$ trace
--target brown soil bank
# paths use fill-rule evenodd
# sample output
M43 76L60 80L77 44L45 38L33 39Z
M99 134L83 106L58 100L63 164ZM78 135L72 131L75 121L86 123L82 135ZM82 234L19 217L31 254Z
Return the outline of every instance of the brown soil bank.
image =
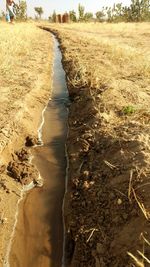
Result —
M37 130L41 122L41 114L44 107L47 103L49 98L51 85L51 75L53 42L49 34L37 28L34 24L21 23L12 26L4 23L0 23L0 109L0 238L0 266L3 266L5 256L8 250L8 245L13 228L18 200L20 199L22 186L18 181L25 182L25 176L35 171L35 176L37 177L36 171L32 165L28 163L29 155L27 151L20 148L24 147L25 139L28 135L37 136ZM8 169L14 177L15 175L16 181L8 175L7 167L9 162L11 162Z
M79 25L53 26L47 26L47 30L51 29L59 38L63 55L63 63L67 76L68 87L72 103L70 108L69 121L68 152L69 161L68 180L68 189L65 200L66 254L66 266L77 267L126 267L137 266L148 267L150 262L150 201L149 197L150 187L150 169L149 165L150 155L149 125L150 121L149 106L150 97L149 90L150 75L148 45L149 25L105 25L87 26Z

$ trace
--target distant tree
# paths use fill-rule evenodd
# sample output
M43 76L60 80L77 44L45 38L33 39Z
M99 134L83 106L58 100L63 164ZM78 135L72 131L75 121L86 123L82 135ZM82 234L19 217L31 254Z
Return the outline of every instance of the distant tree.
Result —
M107 18L108 22L112 22L113 18L112 13L112 8L110 7L106 7Z
M84 13L85 9L84 6L83 7L80 3L78 6L79 17L79 21L83 21L84 19Z
M72 22L76 22L77 20L76 12L73 10L72 9L69 13L70 19Z
M52 17L51 14L48 18L49 22L52 22Z
M141 19L144 20L150 20L150 0L142 0L142 6Z
M40 20L41 18L41 17L44 12L42 8L43 7L35 7L34 9L37 14L39 18Z
M128 13L128 20L131 21L138 21L136 22L140 21L149 20L150 18L150 0L131 0L130 10L129 8Z
M122 21L123 21L127 22L131 20L129 18L130 16L130 7L125 6L125 8L123 5L122 9L123 13L122 17Z
M115 11L117 16L122 16L122 3L117 3L116 6Z
M124 21L131 22L150 21L150 0L131 0L131 2L130 6L123 6L122 3L113 4L115 5L111 8L112 7L107 7L103 8L103 14L106 15L106 18L108 22L117 22ZM96 13L96 17L98 21L100 21L102 16L101 10Z
M26 1L22 1L24 0L20 1L19 2L19 8L16 9L16 13L17 19L22 20L26 20L27 18L27 5Z
M112 10L112 20L118 22L124 20L124 12L123 14L124 10L122 4L123 3L116 3L118 4L114 4L114 6Z
M140 21L140 14L141 10L140 1L138 0L131 0L130 11L131 21Z
M91 21L93 18L93 13L90 12L86 12L84 15L84 20L87 21Z
M98 22L102 22L104 19L105 15L103 11L97 11L95 15L96 15L96 18Z
M52 16L52 22L56 22L57 21L57 17L56 12L54 9Z

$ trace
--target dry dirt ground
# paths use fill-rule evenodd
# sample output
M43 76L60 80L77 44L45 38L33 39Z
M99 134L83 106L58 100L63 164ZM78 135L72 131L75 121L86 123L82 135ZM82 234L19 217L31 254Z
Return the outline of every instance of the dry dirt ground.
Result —
M21 185L9 176L7 170L8 162L12 160L12 156L13 153L24 146L25 138L29 135L37 136L37 131L41 121L41 113L49 98L51 86L51 75L53 56L53 42L50 34L39 29L31 23L29 24L22 23L14 25L9 25L1 22L0 25L0 266L3 265L15 219L16 207L21 194ZM25 150L13 157L17 157L20 161L19 165L23 165L22 160L28 160L28 152L27 155ZM29 163L25 163L26 172L33 169L32 168Z
M111 25L103 24L91 24L49 25L43 26L48 30L52 30L60 40L63 57L63 63L67 76L67 80L71 103L69 117L68 155L69 159L68 182L68 191L66 195L65 208L66 238L67 238L66 247L67 266L76 267L131 267L135 266L146 267L150 266L150 175L150 110L149 106L150 100L150 55L149 48L150 24L146 23L138 24L122 24Z

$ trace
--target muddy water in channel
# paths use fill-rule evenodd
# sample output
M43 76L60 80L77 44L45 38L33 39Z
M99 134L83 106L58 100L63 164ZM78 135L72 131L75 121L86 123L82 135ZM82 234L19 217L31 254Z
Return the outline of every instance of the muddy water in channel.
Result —
M67 131L67 111L66 104L68 100L68 94L66 86L65 77L61 62L61 54L59 50L57 41L55 39L55 59L54 66L53 89L52 100L50 100L44 115L45 122L42 129L42 138L44 145L40 147L36 147L34 150L34 162L37 166L44 180L44 186L41 188L36 188L27 193L26 197L20 206L19 216L14 239L12 246L10 257L10 267L62 267L63 247L63 229L62 208L65 189L66 163L65 150L65 146Z

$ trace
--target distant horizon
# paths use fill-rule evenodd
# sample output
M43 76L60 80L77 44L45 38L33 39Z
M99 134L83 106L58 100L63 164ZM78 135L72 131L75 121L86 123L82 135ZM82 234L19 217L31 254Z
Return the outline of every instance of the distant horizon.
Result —
M59 0L55 0L55 2L52 2L48 0L44 0L44 4L42 0L27 0L27 13L28 17L33 17L34 19L36 12L35 14L34 7L42 7L44 12L43 16L41 17L46 18L48 18L53 13L54 9L58 15L58 13L63 13L68 12L72 10L78 11L78 7L79 3L85 7L85 12L91 12L94 14L98 11L102 9L103 6L113 6L114 3L121 3L124 5L128 6L131 4L131 0L101 0L100 2L97 0L66 0L65 3L61 4L59 3L60 1ZM1 11L5 11L5 0L0 0L0 14L1 12ZM18 0L13 0L17 3L18 3Z

